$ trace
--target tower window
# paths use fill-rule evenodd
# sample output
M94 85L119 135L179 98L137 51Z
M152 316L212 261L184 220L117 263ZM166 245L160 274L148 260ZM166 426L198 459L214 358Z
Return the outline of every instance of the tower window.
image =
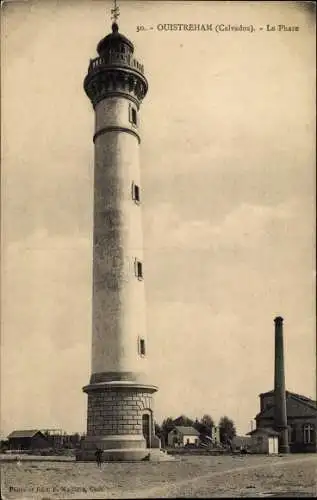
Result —
M132 123L136 125L137 123L137 113L135 109L133 107L132 110Z
M141 261L137 260L135 262L135 269L136 275L139 280L142 280L143 278L143 266Z
M146 352L145 345L145 339L141 338L139 338L139 344L138 349L139 347L139 352L140 356L145 356Z
M138 117L137 116L137 111L135 107L133 107L130 103L129 108L129 120L133 125L137 126Z
M137 185L133 183L132 186L132 198L136 203L140 203L140 187Z

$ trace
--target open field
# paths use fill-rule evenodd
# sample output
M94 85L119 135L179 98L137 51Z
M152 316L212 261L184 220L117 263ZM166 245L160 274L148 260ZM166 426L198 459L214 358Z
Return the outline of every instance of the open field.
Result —
M171 462L153 463L149 462L127 463L103 463L100 470L94 463L54 462L37 462L1 463L2 499L71 499L142 498L205 497L268 496L273 493L284 492L313 496L317 495L316 481L317 475L317 454L311 456L306 454L283 457L255 456L184 456Z

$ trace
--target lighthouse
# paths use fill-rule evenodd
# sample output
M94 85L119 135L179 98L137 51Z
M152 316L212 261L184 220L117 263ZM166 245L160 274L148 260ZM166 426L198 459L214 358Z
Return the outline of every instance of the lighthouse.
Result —
M84 80L84 89L91 102L95 114L94 143L94 205L93 230L92 339L91 374L89 384L82 389L88 396L87 433L77 457L78 460L95 460L96 449L103 450L104 460L140 460L149 455L149 449L159 448L159 440L154 434L153 395L158 389L148 381L148 344L146 328L145 288L146 272L143 250L142 214L143 188L140 173L140 120L141 104L148 91L148 85L143 66L135 57L133 43L120 32L117 22L118 7L113 8L114 20L110 33L99 41L97 48L98 56L90 61L87 74Z

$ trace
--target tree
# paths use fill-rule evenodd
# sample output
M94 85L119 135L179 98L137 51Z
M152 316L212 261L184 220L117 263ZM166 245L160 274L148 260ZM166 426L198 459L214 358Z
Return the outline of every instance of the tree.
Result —
M215 425L213 419L210 415L206 414L205 415L204 414L200 420L197 419L197 417L193 426L198 431L201 436L202 437L207 436L211 437L212 435L212 429Z
M197 417L195 422L193 425L199 433L203 436L212 436L212 429L214 426L214 422L211 416L207 414L206 414L198 421Z
M176 418L173 422L174 426L193 426L194 422L194 421L185 415L181 415L180 417Z
M209 414L204 414L201 420L206 426L210 427L214 427L214 422L212 418Z
M236 430L234 422L226 416L222 416L220 420L218 426L219 426L220 436L220 440L222 444L226 444L230 443L234 436L236 436Z
M161 427L161 434L160 438L162 442L162 446L166 446L167 442L167 437L168 433L172 430L174 426L174 422L172 417L167 417L167 418L163 420Z
M160 438L161 438L162 430L161 426L155 421L154 423L155 435L159 437Z
M202 434L212 437L212 429L214 426L214 422L211 416L207 414L204 414L201 420L202 428Z

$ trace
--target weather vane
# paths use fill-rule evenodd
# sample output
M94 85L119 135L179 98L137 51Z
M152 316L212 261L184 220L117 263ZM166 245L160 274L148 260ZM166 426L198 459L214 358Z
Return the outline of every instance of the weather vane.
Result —
M118 1L114 0L114 7L115 8L111 9L112 20L115 22L117 22L117 20L120 14L119 7L117 6L117 2Z

